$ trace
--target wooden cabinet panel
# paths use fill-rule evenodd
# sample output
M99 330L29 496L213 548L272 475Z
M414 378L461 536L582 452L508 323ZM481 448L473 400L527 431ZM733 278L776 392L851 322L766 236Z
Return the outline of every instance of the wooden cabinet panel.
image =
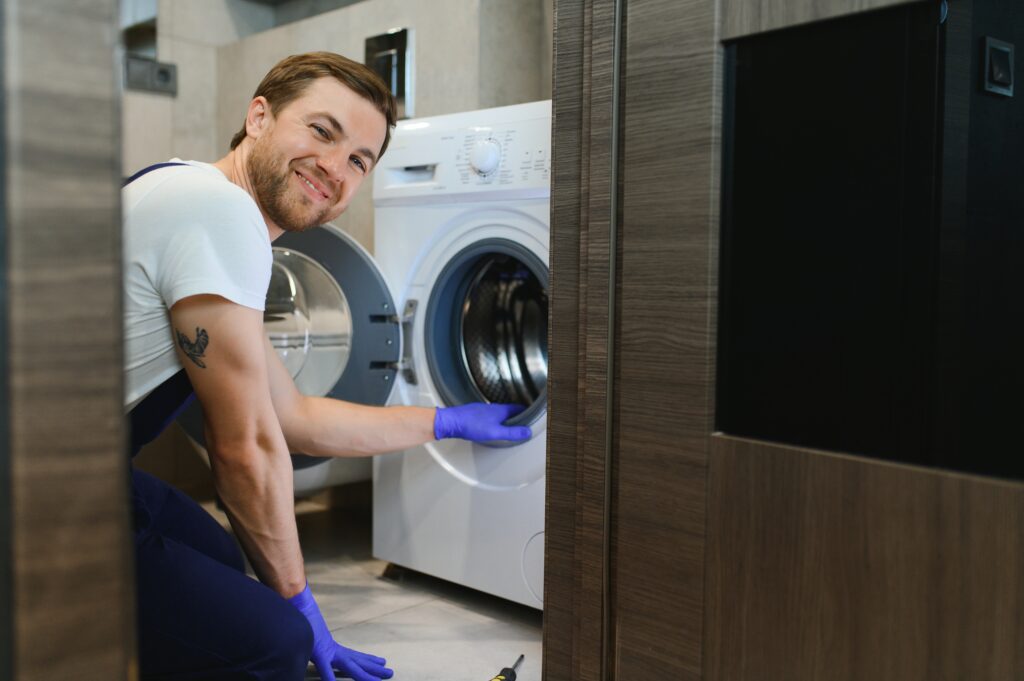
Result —
M6 260L9 439L12 490L13 679L76 678L103 680L134 678L134 600L128 504L129 471L123 420L121 300L119 99L112 74L118 3L108 0L79 3L12 1L5 3L4 42L5 173L7 181L5 228Z
M605 529L609 500L606 493L608 450L606 425L612 417L608 410L609 287L611 280L612 176L609 156L614 142L612 81L615 1L591 0L555 3L554 103L553 112L550 345L545 581L544 678L550 681L598 681L607 673L608 610L605 596L608 583L608 535Z
M905 4L914 0L721 0L722 20L722 41L752 34L855 13L900 4Z
M716 264L711 256L717 228L717 145L716 94L720 65L714 1L696 0L669 3L658 0L631 0L627 5L623 93L621 286L616 387L617 420L613 526L616 679L656 678L701 679L702 647L706 452L711 423L713 321L708 304L713 298Z
M714 437L709 465L709 499L707 597L707 681L831 679L885 681L1022 678L1024 667L1024 485L895 465L721 436Z

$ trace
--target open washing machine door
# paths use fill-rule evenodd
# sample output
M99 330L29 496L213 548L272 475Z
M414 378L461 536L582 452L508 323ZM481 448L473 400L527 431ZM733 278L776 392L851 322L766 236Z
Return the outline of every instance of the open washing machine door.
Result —
M285 233L273 243L273 267L264 314L264 326L273 346L302 394L330 397L367 405L385 406L394 386L402 350L401 325L388 287L375 261L356 240L330 224L302 233ZM294 452L297 493L332 484L370 479L372 472L370 459L321 459ZM192 440L205 449L201 408L196 401L178 420ZM327 477L328 466L350 470Z

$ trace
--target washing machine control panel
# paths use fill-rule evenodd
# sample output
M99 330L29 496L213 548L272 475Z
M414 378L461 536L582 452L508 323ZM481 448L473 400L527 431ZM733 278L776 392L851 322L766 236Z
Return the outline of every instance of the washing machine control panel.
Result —
M470 152L469 159L470 168L478 175L483 176L487 176L494 172L499 166L501 159L501 146L500 142L492 138L475 142Z
M396 130L388 151L375 174L374 198L377 205L412 200L442 201L470 195L480 200L499 196L508 198L508 191L521 196L547 197L550 192L550 134L551 130L550 101L545 101L496 109L402 122Z
M534 129L533 120L522 124L499 128L467 130L460 137L455 159L455 168L458 174L457 183L462 186L497 187L517 185L546 185L550 183L549 132L550 121L545 121L546 128L542 131Z

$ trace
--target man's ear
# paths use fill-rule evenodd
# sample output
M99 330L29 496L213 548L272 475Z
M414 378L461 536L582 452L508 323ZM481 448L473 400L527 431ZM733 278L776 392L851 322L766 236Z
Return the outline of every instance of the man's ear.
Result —
M246 118L246 129L248 136L256 139L268 129L272 120L272 116L269 104L266 98L262 96L258 96L251 101L248 110Z

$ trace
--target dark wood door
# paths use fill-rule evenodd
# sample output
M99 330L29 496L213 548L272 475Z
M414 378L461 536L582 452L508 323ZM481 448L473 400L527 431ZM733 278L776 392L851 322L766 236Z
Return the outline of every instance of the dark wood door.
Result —
M775 679L943 679L1024 677L1024 573L1020 568L1024 530L1024 487L1017 483L715 433L724 41L900 3L896 1L744 0L558 0L555 13L554 178L552 225L552 300L544 679L549 681L662 677L729 681Z

